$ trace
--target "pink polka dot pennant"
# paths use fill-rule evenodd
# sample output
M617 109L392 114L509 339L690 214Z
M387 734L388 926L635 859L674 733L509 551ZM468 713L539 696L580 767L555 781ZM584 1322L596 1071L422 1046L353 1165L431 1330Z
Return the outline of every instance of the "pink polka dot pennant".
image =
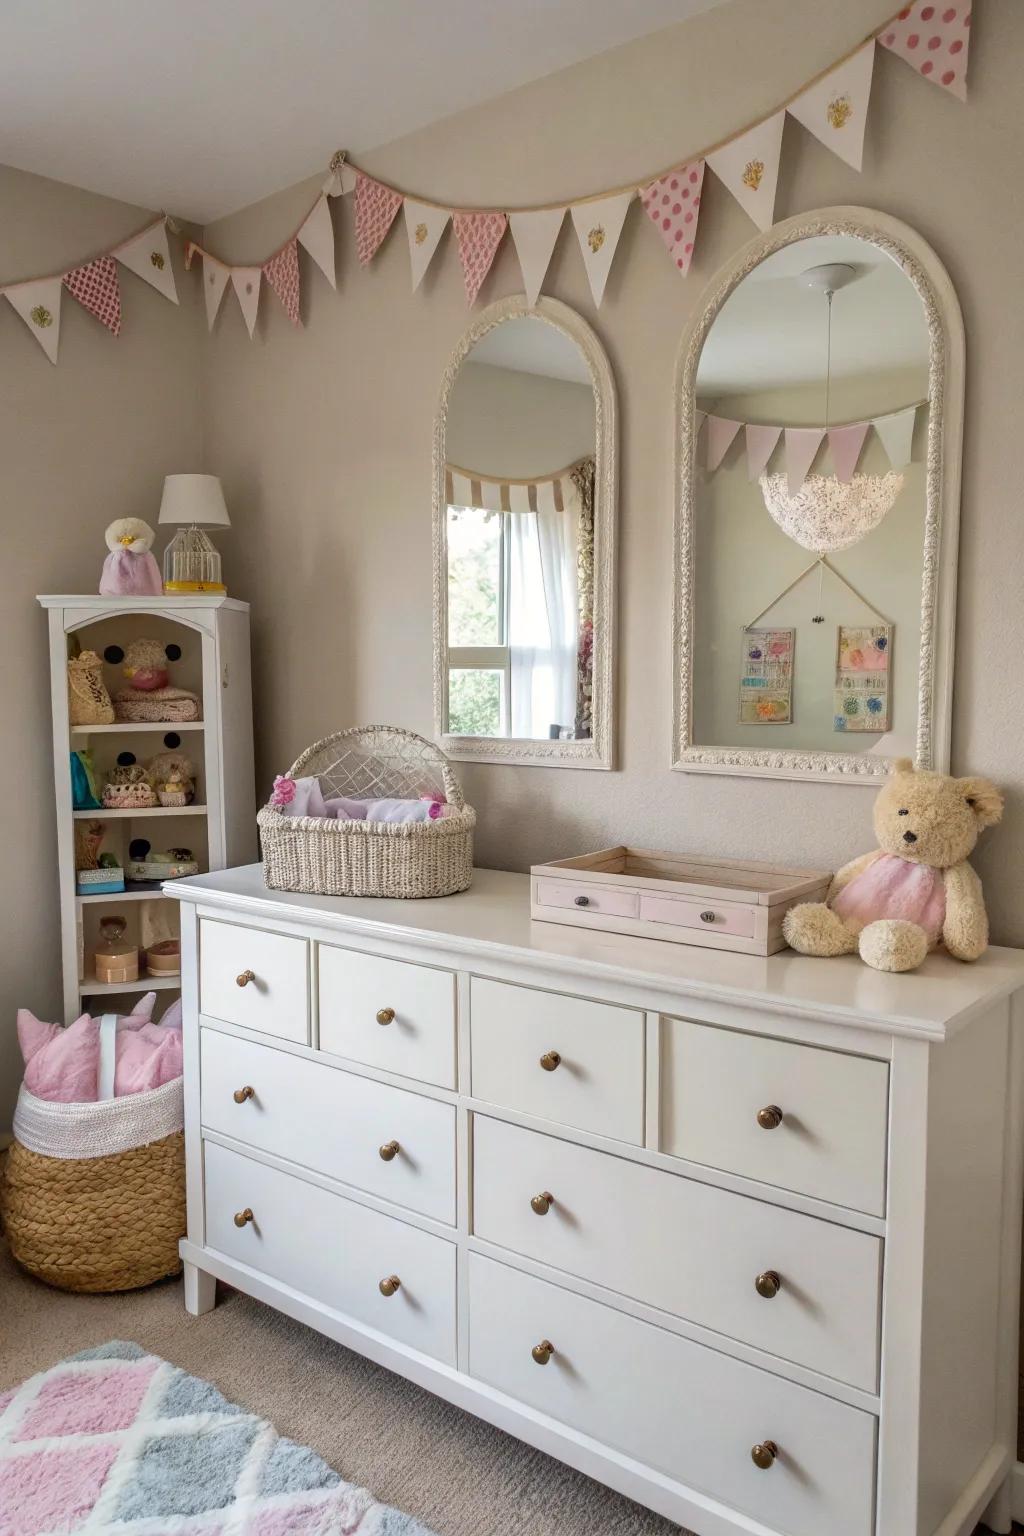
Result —
M879 43L906 61L921 76L946 89L962 101L966 100L966 80L971 29L971 0L959 0L955 3L945 3L941 0L918 0L905 8L878 36Z
M657 229L679 272L686 277L690 267L698 223L704 167L704 160L683 165L647 187L641 194L641 201L648 216Z

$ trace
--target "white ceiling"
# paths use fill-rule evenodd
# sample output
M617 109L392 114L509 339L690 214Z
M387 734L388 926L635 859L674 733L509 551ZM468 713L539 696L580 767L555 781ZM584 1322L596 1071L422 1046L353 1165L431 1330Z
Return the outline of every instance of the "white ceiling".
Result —
M585 357L575 343L562 331L537 319L526 316L514 318L494 327L474 345L467 361L475 365L488 365L590 386L591 380Z
M720 4L722 0L364 0L5 0L0 11L0 162L148 207L160 207L201 223L225 215L319 170L338 146L356 156L443 117Z
M912 284L895 262L878 248L854 237L828 236L793 243L763 261L734 290L715 319L701 355L697 379L699 398L705 403L729 394L746 394L779 387L825 382L827 309L825 296L802 285L797 278L808 268L828 262L850 263L858 274L850 285L835 294L833 302L831 370L833 379L870 377L928 366L929 341L924 309Z

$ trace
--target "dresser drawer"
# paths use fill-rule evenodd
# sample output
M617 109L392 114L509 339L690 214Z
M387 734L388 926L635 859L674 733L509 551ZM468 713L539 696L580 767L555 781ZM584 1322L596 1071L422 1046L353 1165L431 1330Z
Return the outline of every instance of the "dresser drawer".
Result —
M473 977L471 984L471 1088L475 1098L625 1141L642 1144L644 1125L644 1015L638 1011Z
M474 1253L470 1255L470 1373L476 1378L596 1440L753 1517L758 1526L797 1536L870 1536L874 1490L875 1421L872 1416ZM779 1448L776 1462L763 1472L752 1462L751 1447L770 1440ZM545 1366L537 1364L531 1351L545 1340L555 1346Z
M204 1145L206 1244L323 1304L446 1363L455 1363L455 1245L207 1141ZM395 1276L400 1282L390 1295L383 1294L379 1284ZM249 1212L252 1217L239 1227L234 1217Z
M478 1115L474 1117L473 1227L476 1236L866 1390L876 1391L881 1243L874 1237L721 1190L664 1171ZM780 1282L774 1296L760 1294L754 1283L767 1278Z
M203 1126L441 1221L455 1223L455 1107L205 1027L201 1045L201 1110ZM379 1153L396 1141L400 1150L385 1159ZM240 1104L234 1094L244 1094Z
M303 939L205 919L200 924L199 955L200 985L200 1010L208 1016L301 1043L308 1042L308 945Z
M447 971L330 946L318 946L319 999L319 1043L322 1050L424 1082L455 1089L455 977Z
M889 1070L885 1062L673 1019L665 1019L662 1037L662 1151L875 1215L884 1215Z
M637 892L585 883L575 883L539 879L536 883L536 901L539 906L557 908L576 908L600 915L636 918L638 912L639 899Z

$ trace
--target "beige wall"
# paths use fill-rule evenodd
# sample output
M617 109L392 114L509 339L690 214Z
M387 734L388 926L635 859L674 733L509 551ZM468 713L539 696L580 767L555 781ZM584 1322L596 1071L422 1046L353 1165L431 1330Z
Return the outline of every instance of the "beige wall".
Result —
M449 233L418 293L412 293L401 219L369 270L358 269L348 199L333 208L339 232L339 293L309 271L302 332L292 331L270 296L253 346L229 300L208 353L206 467L223 475L245 539L230 563L235 587L254 602L258 778L264 788L304 745L332 729L380 718L431 731L429 484L432 420L443 368L467 321L461 275ZM931 242L949 269L966 315L968 371L954 741L954 767L992 775L1010 791L1007 818L978 852L998 940L1024 943L1020 869L1024 863L1024 668L1005 665L1024 643L1024 563L1019 462L1019 368L1024 349L1024 246L1019 227L1024 121L1012 108L1024 38L1024 6L979 6L971 67L977 88L968 107L914 77L904 63L879 49L862 175L855 173L789 120L778 203L780 217L832 204L855 203L904 218ZM571 227L563 228L546 289L587 316L609 351L621 401L620 593L618 773L475 766L461 771L480 816L478 854L486 865L515 866L616 841L832 865L871 843L868 789L670 773L673 374L680 333L711 275L755 231L732 197L708 174L693 272L682 281L639 208L631 211L601 310L595 313ZM437 125L373 155L368 168L436 197L464 203L549 199L598 189L665 165L767 109L890 14L893 0L735 0L732 4ZM213 227L208 242L231 260L259 259L299 220L317 185L310 181ZM517 262L506 240L480 302L520 290Z
M460 369L448 406L446 455L449 462L482 475L521 479L540 478L560 471L579 458L595 453L595 416L593 391L590 386L495 366L466 361ZM424 493L429 517L431 489L429 479Z
M53 367L9 304L0 301L0 472L2 479L3 600L0 604L0 694L4 788L0 804L3 892L0 953L0 1132L8 1123L22 1069L13 1020L18 1004L57 1020L62 1012L46 616L34 601L36 593L96 592L105 549L103 531L114 516L143 515L155 523L163 474L200 466L198 375L201 334L190 288L177 271L183 307L178 309L133 275L122 272L123 333L115 340L66 293L63 299L59 366ZM13 281L60 269L132 233L146 221L148 212L0 166L0 278Z

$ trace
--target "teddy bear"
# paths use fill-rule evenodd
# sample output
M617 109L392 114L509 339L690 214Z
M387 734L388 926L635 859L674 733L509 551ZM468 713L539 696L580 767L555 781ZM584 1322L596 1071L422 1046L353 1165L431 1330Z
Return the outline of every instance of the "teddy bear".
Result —
M973 777L957 779L941 773L915 769L910 759L897 759L875 802L873 820L879 847L850 861L835 874L825 902L797 904L784 915L783 933L791 948L805 955L828 956L855 953L876 970L899 972L914 970L940 942L949 955L964 961L978 960L988 945L988 924L980 880L967 861L982 829L998 822L1003 810L1003 794L987 780Z
M181 659L181 647L173 643L165 645L154 639L140 638L129 641L125 647L110 645L104 649L104 660L111 665L123 664L123 673L130 686L114 693L113 703L117 720L135 722L195 722L201 718L201 708L198 697L190 691L169 685L169 663Z

